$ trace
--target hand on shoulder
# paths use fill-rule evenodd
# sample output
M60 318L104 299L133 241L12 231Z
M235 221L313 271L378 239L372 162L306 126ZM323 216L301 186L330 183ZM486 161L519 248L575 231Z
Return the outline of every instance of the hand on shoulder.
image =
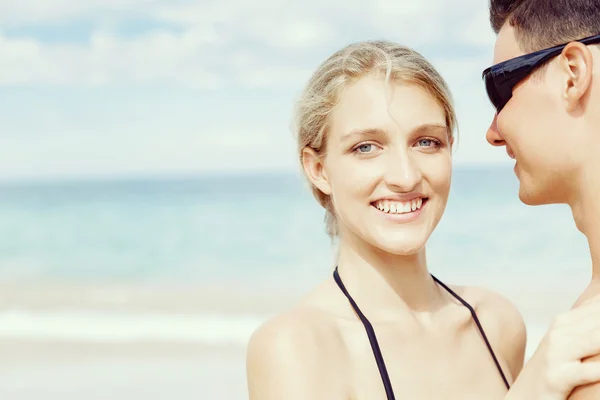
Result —
M582 363L590 367L591 373L595 373L600 372L600 353L589 357L589 353L597 353L600 349L600 294L597 287L590 287L579 299L571 313L578 316L580 321L586 321L586 329L591 331L582 333L587 334L587 338L581 338L583 342L587 342L591 347L587 352L587 356L582 359ZM567 400L588 400L600 398L600 381L594 383L590 383L576 387L569 396ZM597 368L593 368L590 363L597 365ZM577 323L569 321L573 326Z
M587 385L600 380L600 363L593 361L581 361L600 353L600 299L595 299L584 303L573 309L556 316L536 351L528 362L509 393L508 399L520 399L542 398L550 400L588 400L600 398L598 385Z

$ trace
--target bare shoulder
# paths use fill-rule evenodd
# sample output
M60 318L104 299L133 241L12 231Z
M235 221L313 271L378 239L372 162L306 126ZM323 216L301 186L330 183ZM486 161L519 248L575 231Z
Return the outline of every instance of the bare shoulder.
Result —
M525 354L527 337L526 326L520 311L508 298L494 291L480 287L468 286L456 287L457 293L463 297L474 308L490 342L496 352L505 360L513 378L519 374L523 366Z
M343 387L339 375L344 357L343 343L339 336L339 331L333 318L320 310L306 305L300 305L265 322L252 334L247 347L247 375L250 400L257 399L265 400L274 399L333 399L342 398L340 392Z
M466 286L462 288L465 298L472 300L480 318L484 318L489 319L492 326L496 325L500 328L506 328L503 332L508 334L507 330L515 334L524 334L525 324L521 313L518 309L509 299L502 295L486 288L470 286Z
M256 329L250 338L248 345L248 355L253 356L252 351L259 349L261 355L270 354L274 356L272 359L283 361L291 355L297 361L299 357L307 359L320 353L319 348L331 341L335 338L337 330L333 321L321 313L308 307L300 306L285 312L268 320Z

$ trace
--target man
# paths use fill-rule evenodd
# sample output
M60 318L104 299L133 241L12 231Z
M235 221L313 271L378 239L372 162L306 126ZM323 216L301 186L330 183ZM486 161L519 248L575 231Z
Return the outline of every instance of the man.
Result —
M490 0L490 22L497 36L494 52L494 65L484 71L483 75L488 95L497 111L485 137L493 146L505 146L508 155L516 161L514 170L520 182L519 197L524 204L535 205L564 203L570 206L577 227L587 238L592 258L592 280L573 307L578 308L583 302L600 294L600 0ZM600 399L600 383L578 387L571 395L569 400ZM600 320L600 314L590 318ZM599 356L584 361L593 360L599 361Z

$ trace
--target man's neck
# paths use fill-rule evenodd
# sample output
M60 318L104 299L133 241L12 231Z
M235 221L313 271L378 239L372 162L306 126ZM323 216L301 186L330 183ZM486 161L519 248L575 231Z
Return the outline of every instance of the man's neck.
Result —
M577 196L570 205L576 225L581 232L586 236L591 255L592 269L591 280L590 284L577 303L579 303L600 294L600 191L600 177L596 176L587 176Z

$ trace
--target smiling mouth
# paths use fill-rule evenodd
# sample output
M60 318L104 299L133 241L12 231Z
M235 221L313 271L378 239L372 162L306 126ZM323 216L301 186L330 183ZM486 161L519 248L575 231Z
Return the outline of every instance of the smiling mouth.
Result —
M381 200L371 203L373 207L382 212L388 214L408 214L419 211L426 203L428 200L428 198L417 198L412 200L403 202L399 201Z

